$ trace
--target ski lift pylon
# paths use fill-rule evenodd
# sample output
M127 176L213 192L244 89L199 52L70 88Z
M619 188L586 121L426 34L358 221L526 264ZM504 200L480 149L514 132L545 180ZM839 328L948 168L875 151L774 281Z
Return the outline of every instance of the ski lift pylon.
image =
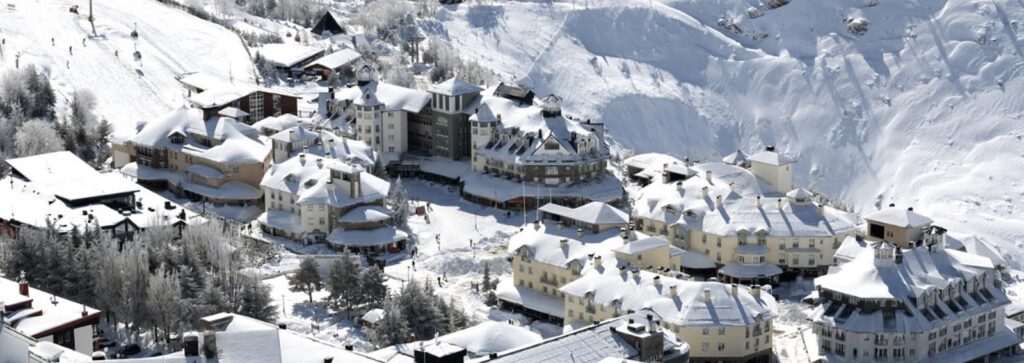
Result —
M135 23L133 31L130 34L131 37L135 39L137 39L139 36L137 29L137 23Z

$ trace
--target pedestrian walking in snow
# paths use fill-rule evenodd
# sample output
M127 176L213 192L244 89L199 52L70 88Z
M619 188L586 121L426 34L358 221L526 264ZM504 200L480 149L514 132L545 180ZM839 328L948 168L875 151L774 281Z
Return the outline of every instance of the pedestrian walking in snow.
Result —
M83 47L87 46L86 45L86 38L83 38L82 43Z
M411 262L413 270L415 271L416 269L415 264L415 260L412 260Z
M69 55L73 55L73 46L69 46Z
M51 37L51 46L55 46L55 38Z
M118 57L119 55L119 53L116 49L114 53L115 55L115 57Z
M442 287L441 277L437 277L437 283L439 288Z

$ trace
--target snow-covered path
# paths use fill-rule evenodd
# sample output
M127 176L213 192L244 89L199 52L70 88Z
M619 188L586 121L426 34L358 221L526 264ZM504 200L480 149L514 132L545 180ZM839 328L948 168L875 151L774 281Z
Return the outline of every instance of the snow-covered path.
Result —
M180 73L197 71L240 82L253 82L253 66L239 38L229 30L152 0L107 0L93 2L97 36L93 36L88 19L88 2L69 0L9 0L14 6L13 10L7 7L0 8L0 34L5 40L0 66L4 70L15 68L16 60L22 67L32 63L48 74L60 99L65 99L77 89L89 89L97 96L99 116L113 123L118 132L134 131L135 122L157 116L185 102L184 91L174 77ZM140 36L136 42L130 35L137 23ZM141 54L141 61L134 61L133 52L137 49ZM72 5L80 5L79 14L69 12ZM58 115L64 107L58 104Z

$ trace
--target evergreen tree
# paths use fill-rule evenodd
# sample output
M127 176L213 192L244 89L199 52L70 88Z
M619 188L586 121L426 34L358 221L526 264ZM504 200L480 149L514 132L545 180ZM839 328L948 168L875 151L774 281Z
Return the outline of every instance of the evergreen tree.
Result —
M359 267L352 260L347 253L342 258L335 260L331 266L327 288L330 293L328 298L336 307L344 306L346 312L350 312L353 305L360 303Z
M303 292L307 294L309 303L313 301L312 293L321 289L322 282L318 271L319 269L317 262L311 258L307 258L301 261L298 271L293 276L289 277L290 290L294 292Z
M397 297L386 298L384 305L384 316L378 323L376 327L371 333L371 340L377 347L384 347L407 342L411 331L403 309L398 301Z
M498 299L493 289L487 292L487 293L484 301L485 305L492 307L496 306L498 303Z
M387 293L387 287L385 284L385 275L381 268L374 266L370 266L362 271L359 277L359 290L361 294L360 302L364 304L368 304L372 306L380 306L386 297Z
M396 226L406 229L409 216L408 199L408 193L402 185L400 176L392 185L387 198L387 206L394 211L393 220Z
M237 311L241 314L264 321L274 321L277 317L277 310L274 305L270 295L270 287L265 284L257 278L243 275L242 274L240 300Z

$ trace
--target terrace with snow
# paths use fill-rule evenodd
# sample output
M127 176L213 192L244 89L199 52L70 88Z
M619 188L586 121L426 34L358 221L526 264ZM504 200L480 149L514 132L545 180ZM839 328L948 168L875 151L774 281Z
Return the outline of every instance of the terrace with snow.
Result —
M13 175L0 180L0 216L0 231L15 235L19 228L26 227L42 230L52 227L59 233L68 233L75 229L82 231L88 228L97 228L117 238L131 238L136 232L154 227L169 226L181 227L206 221L194 213L137 184L117 173L100 173L70 152L64 151L6 160L13 170Z
M657 154L641 154L626 160L626 176L644 185L636 195L632 215L636 228L651 234L666 236L674 245L694 253L701 253L712 259L719 268L718 277L724 280L743 283L776 283L785 271L797 274L820 275L832 264L835 251L845 237L855 235L858 230L857 215L815 202L816 195L802 188L792 189L791 164L770 148L750 157L739 151L725 158L724 162L695 163Z

